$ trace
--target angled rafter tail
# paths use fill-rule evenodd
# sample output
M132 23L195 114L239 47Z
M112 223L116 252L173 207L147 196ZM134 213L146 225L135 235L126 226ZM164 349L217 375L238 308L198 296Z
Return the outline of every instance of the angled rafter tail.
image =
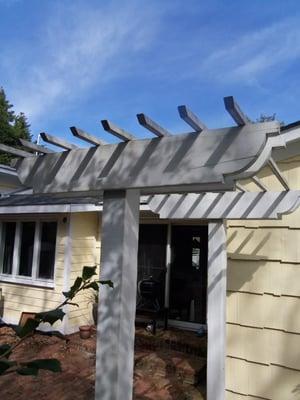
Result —
M268 190L268 189L263 183L257 176L253 176L251 179L263 192L267 192Z
M236 188L242 192L244 192L245 194L246 191L237 181L235 185L236 187Z
M206 129L207 129L206 125L189 109L184 105L180 105L182 106L178 106L178 111L181 118L189 125L198 132L200 132Z
M12 147L2 144L0 144L0 150L1 152L10 154L15 156L18 157L24 158L29 157L33 157L34 155L34 154Z
M66 150L74 150L79 148L77 146L66 141L62 139L44 132L43 132L40 134L43 140L47 143L49 143L62 148Z
M284 176L282 174L276 163L272 157L271 156L268 163L273 173L284 188L288 191L290 190L290 188L288 182Z
M139 123L145 128L154 134L159 137L170 136L171 136L171 133L169 132L143 113L139 113L141 114L137 114L137 118Z
M135 137L127 132L121 128L120 128L108 120L102 120L101 123L103 127L104 130L108 132L117 137L125 142L127 142L131 141L135 139Z
M224 97L224 101L225 107L226 109L238 126L243 126L247 124L251 123L251 121L243 112L237 103L234 99L233 96L227 96L229 97Z
M52 150L47 148L36 144L20 138L19 140L22 146L27 149L31 150L38 153L45 154L49 154L55 152Z
M104 145L107 143L90 134L86 132L79 128L72 126L70 129L73 135L76 137L89 143L98 146Z

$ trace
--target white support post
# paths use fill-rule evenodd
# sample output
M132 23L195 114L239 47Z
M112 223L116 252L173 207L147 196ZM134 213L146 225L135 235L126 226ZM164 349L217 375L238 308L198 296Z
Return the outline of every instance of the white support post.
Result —
M135 320L136 304L137 262L139 217L139 204L140 194L138 190L104 191L103 203L100 275L101 280L112 280L114 284L114 289L101 285L98 312L97 339L96 377L95 400L132 400L133 382Z
M226 242L226 230L223 221L209 223L208 238L208 288L207 311L207 332L208 336L207 355L207 400L225 400L225 368L226 346L226 275L227 265Z

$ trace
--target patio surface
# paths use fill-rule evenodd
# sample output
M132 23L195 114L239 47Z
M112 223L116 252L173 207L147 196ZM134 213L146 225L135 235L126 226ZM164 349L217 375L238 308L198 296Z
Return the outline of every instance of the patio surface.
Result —
M67 341L56 337L37 334L27 340L27 344L23 343L17 348L14 357L16 359L29 360L35 358L56 358L61 361L63 373L54 373L42 370L37 377L26 377L13 374L0 377L0 388L1 398L8 400L64 400L92 400L94 396L95 364L95 330L90 339L82 340L77 333L68 336ZM195 334L187 333L189 339L190 354L185 354L180 347L186 345L183 340L184 336L180 331L158 331L156 338L143 329L137 327L136 340L134 386L134 400L204 400L204 386L199 385L199 381L204 381L205 367L205 359L192 353L203 345L203 339L196 338ZM3 326L0 330L0 343L14 343L17 339L12 329Z

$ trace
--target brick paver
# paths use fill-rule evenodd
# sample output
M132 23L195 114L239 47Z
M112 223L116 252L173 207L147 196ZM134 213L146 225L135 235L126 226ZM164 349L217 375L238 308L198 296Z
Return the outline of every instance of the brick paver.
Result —
M41 371L37 377L27 377L14 374L5 375L0 377L0 399L9 400L92 400L94 396L95 364L95 332L90 339L84 340L80 339L78 334L69 335L67 341L54 337L37 334L28 339L27 345L23 343L18 347L14 357L20 360L29 360L35 358L56 358L61 361L63 373L54 373L47 371ZM181 364L189 371L186 360L178 360L178 353L171 352L168 356L166 352L161 358L158 351L152 354L149 350L137 349L135 357L134 394L134 400L204 400L200 391L195 385L189 385L179 378L178 371L170 371L166 361L173 358L174 363ZM0 343L8 342L12 343L17 339L10 328L0 328ZM160 369L156 369L156 365L160 365ZM149 375L149 369L154 368ZM191 376L194 374L189 372Z

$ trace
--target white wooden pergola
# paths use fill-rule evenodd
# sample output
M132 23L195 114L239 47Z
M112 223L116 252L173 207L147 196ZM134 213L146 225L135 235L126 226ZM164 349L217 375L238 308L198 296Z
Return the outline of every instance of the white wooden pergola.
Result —
M104 129L120 139L120 143L108 144L78 128L72 127L71 131L73 135L92 145L88 148L80 148L66 141L45 133L40 134L44 141L63 149L57 152L22 140L22 145L30 151L19 150L0 144L0 150L15 155L18 159L16 166L19 178L25 186L33 188L33 193L48 194L58 193L73 196L90 194L103 195L101 268L101 279L111 279L115 286L114 290L102 288L99 310L97 341L96 386L95 399L100 400L130 400L132 396L134 341L134 327L136 302L137 259L140 194L148 195L148 207L162 218L175 219L196 219L207 220L209 229L208 248L208 289L207 316L208 338L207 373L207 400L223 400L225 396L225 343L226 267L227 263L225 219L276 219L298 207L300 192L290 190L288 183L278 167L274 158L274 152L300 140L298 125L281 129L279 122L253 123L246 117L232 97L226 97L224 105L238 126L220 129L209 129L185 106L178 107L180 117L192 128L190 132L174 136L144 114L137 114L138 122L156 136L151 139L137 139L132 135L107 120L101 121ZM267 163L284 189L279 192L271 192L256 176ZM257 186L258 192L246 192L240 184L243 179L251 179Z

